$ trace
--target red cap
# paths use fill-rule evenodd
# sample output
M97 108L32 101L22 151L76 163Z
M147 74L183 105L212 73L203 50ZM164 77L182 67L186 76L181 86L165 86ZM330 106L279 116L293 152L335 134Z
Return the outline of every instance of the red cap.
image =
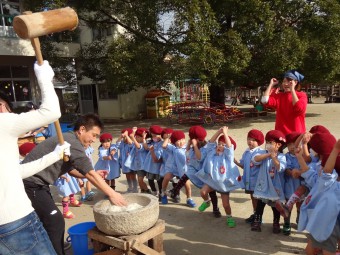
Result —
M146 128L137 128L136 132L135 133L136 136L138 136L142 137L144 132L145 132L146 134L147 130Z
M177 130L173 131L173 132L170 138L172 144L176 144L174 143L178 141L178 140L185 139L185 135L183 131Z
M110 140L112 141L113 138L111 134L109 133L103 133L100 137L100 141L101 143L105 141Z
M35 144L30 142L25 142L27 143L22 143L24 144L20 145L19 150L20 155L24 157L33 150L36 146Z
M298 139L297 138L302 134L298 132L293 132L288 134L287 134L285 138L286 140L286 142L287 144L292 143L296 143L294 142Z
M248 132L248 136L246 137L251 138L257 141L258 145L262 145L264 142L264 137L263 133L259 130L255 129L253 129Z
M312 149L317 153L320 155L326 155L330 154L336 142L336 140L334 136L329 133L315 133L311 138L308 144L309 144Z
M149 130L151 134L161 135L163 129L161 127L157 125L152 125Z
M318 133L330 133L330 131L325 127L321 125L316 125L312 127L309 132L313 134Z
M164 134L171 134L175 131L173 129L169 128L164 128L161 133L162 138Z
M267 133L265 137L265 140L268 141L274 141L278 143L285 144L286 142L285 136L281 131L277 130L272 130L268 132Z
M190 139L196 139L200 141L204 141L207 135L207 131L201 126L192 126L189 130L189 135Z
M226 136L222 135L218 138L218 142L221 142L226 143L225 137ZM231 142L234 146L234 150L236 150L237 145L235 141L234 141L232 137L228 136Z
M128 128L124 129L120 132L123 133L126 131L128 132L128 135L132 134L133 131L132 128Z

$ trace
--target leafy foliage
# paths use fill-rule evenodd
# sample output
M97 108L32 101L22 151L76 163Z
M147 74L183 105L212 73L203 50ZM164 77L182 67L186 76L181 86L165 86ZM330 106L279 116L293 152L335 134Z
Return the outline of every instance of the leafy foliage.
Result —
M111 40L96 41L83 47L79 57L84 75L96 81L106 80L119 91L127 92L138 87L160 86L170 80L185 78L199 78L203 81L215 86L227 87L232 84L241 85L264 85L273 77L281 78L283 73L289 69L297 69L305 75L305 82L314 83L338 83L340 78L340 37L340 4L338 0L292 0L288 1L272 0L159 0L128 1L124 0L76 0L70 1L78 10L79 18L93 29L121 28L120 35ZM37 6L54 5L64 5L65 1L49 1L25 0Z

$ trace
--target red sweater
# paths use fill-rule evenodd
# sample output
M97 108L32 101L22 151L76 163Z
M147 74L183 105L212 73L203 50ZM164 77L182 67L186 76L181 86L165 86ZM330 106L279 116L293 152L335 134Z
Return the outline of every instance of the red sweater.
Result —
M276 94L272 94L269 98L269 100L266 106L276 109L276 117L275 130L278 130L282 132L286 135L292 132L299 132L303 133L306 131L305 120L305 116L307 105L307 97L305 93L296 91L297 96L299 100L293 107L291 92L283 92Z

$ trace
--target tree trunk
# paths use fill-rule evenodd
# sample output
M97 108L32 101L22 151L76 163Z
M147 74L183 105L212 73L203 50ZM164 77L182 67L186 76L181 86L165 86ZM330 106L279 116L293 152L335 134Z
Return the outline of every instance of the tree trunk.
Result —
M224 87L214 85L210 85L212 86L209 86L210 97L210 101L216 103L224 104L225 103L224 88Z

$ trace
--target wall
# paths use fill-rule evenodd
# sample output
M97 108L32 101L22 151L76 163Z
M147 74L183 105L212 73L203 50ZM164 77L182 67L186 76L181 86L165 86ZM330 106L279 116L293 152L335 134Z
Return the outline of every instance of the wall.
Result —
M138 114L145 111L145 98L146 90L140 87L137 91L133 91L127 94L123 94L119 95L117 100L98 100L98 112L101 118L106 119L130 119L137 118Z

